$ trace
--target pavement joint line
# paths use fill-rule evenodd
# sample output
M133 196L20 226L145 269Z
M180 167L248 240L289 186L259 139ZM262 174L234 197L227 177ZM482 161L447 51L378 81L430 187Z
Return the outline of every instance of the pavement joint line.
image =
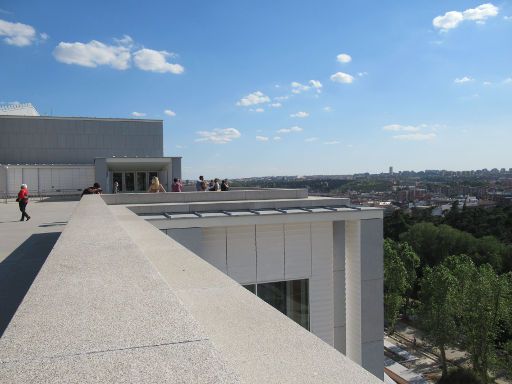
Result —
M53 360L65 358L70 357L80 356L84 356L122 351L142 349L151 348L156 348L164 346L186 344L191 343L195 343L205 341L209 341L209 338L198 338L200 339L185 340L181 341L164 343L145 345L133 346L121 348L117 348L101 350L81 352L48 356L24 359L16 359L4 361L0 360L0 365L16 363L21 362L32 362L46 360Z

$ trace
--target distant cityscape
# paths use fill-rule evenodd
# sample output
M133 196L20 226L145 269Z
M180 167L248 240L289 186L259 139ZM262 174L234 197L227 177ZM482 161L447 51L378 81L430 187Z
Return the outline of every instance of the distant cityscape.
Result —
M231 180L231 186L236 187L302 188L308 188L310 194L337 197L349 197L353 204L385 208L387 214L399 209L405 210L413 208L423 209L432 208L432 215L441 215L450 210L455 200L460 207L492 207L498 204L512 204L512 168L499 168L464 171L434 170L417 171L401 171L395 172L391 166L388 173L373 174L367 173L359 173L350 175L277 176L244 178Z

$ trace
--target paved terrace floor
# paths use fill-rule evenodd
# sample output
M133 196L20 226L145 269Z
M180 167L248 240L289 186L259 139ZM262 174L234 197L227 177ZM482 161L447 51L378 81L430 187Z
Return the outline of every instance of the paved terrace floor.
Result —
M17 203L11 200L6 204L1 201L0 206L0 337L4 331L46 259L79 201L40 202L31 200L26 210L31 216L31 221L19 222L21 215Z

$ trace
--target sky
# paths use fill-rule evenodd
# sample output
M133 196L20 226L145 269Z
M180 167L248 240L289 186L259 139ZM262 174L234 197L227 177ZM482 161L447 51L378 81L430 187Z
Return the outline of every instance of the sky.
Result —
M292 175L372 173L403 170L445 169L454 170L512 167L512 1L495 2L439 0L399 1L304 1L300 0L246 1L83 1L0 1L0 104L31 102L42 115L162 119L164 126L164 156L182 156L183 177L192 179L203 173L208 178Z

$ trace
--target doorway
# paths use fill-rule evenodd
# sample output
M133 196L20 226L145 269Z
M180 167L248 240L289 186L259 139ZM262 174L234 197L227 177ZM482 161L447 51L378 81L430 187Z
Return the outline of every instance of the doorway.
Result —
M111 181L113 186L116 181L118 184L118 192L145 192L148 190L151 180L154 176L158 177L158 172L154 171L113 171Z

